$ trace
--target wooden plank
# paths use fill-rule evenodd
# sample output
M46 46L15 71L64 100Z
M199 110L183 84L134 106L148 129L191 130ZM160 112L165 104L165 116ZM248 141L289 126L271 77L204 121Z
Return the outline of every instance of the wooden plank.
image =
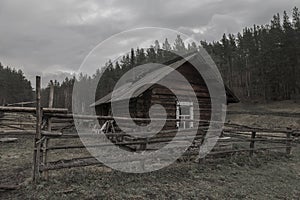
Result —
M64 135L60 132L56 132L46 131L42 131L42 136L53 137L58 137Z
M226 128L229 128L225 131L230 131L229 127L232 131L236 130L242 132L242 131L245 132L250 132L254 131L258 132L273 133L290 133L294 132L291 130L275 129L260 128L256 127L251 127L243 125L230 123L225 123Z
M5 124L12 125L20 125L18 126L26 125L33 126L37 123L25 122L21 122L23 121L17 122L13 121L15 122L5 122L3 123L2 121L0 125L7 125Z
M0 138L0 142L7 143L15 142L19 139L17 138Z
M9 128L18 130L23 131L24 131L24 128L22 128L19 126L15 126L4 124L0 124L0 126L4 127L8 127ZM35 127L30 127L33 128Z
M51 122L54 123L74 123L74 120L69 118L64 119L62 118L51 118Z
M4 130L0 132L0 136L10 136L14 135L19 136L28 136L28 135L30 136L35 135L36 131L34 130Z
M21 102L9 104L6 104L6 106L10 106L19 105L23 105L21 106L31 104L37 103L34 101L30 101L28 102Z
M36 108L32 107L14 107L0 106L0 111L5 112L19 112L30 113L34 113L36 112ZM68 109L62 108L43 108L43 112L46 113L67 113L68 111Z

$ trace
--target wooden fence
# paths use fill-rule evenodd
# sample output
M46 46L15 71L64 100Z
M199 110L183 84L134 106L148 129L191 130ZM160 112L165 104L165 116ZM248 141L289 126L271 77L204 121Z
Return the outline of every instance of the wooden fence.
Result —
M73 118L77 118L89 120L90 119L111 120L116 119L129 120L128 118L120 117L76 115L68 114L66 109L53 109L49 103L49 108L42 108L40 98L40 78L37 76L36 89L36 108L22 107L0 107L0 111L5 112L17 112L34 113L36 118L35 123L35 131L31 130L30 134L35 136L34 145L33 168L33 180L36 181L43 177L48 179L48 171L66 168L87 166L94 165L102 165L95 157L85 156L70 159L67 155L67 159L61 158L57 160L50 160L52 152L81 149L88 148L80 142L78 133L62 133L61 130L65 128L69 128L73 126ZM222 136L218 141L217 145L207 156L230 154L241 152L248 152L249 156L253 156L256 152L264 150L284 150L287 154L291 154L292 147L294 142L293 130L276 130L248 127L235 124L225 124ZM159 136L147 139L146 138L134 139L130 138L128 134L120 132L116 133L108 133L101 135L114 141L110 144L99 144L87 147L91 148L99 148L110 145L116 145L124 147L130 147L129 150L142 151L152 151L157 149L152 148L153 144L159 144L168 142L174 139L172 133L178 132L177 128L176 130L171 130L161 131ZM178 144L192 138L194 141L192 146L182 155L182 159L196 157L199 153L199 148L204 141L211 138L204 137L208 127L203 125L200 129L203 134L199 134L195 136L190 133L197 129L191 129L181 130L185 135L176 139ZM77 140L77 144L65 142L63 144L51 143L51 141L64 140L68 141ZM99 135L91 133L83 136L92 138ZM118 162L131 162L131 160L120 158ZM136 118L131 120L148 120L146 119ZM188 121L195 121L199 122L201 120L185 120ZM150 119L153 120L163 120L161 119Z
M49 145L50 141L65 139L66 141L81 137L77 134L63 134L60 132L53 132L51 126L52 120L66 120L75 117L75 118L86 119L112 120L116 118L127 120L127 118L120 117L100 116L94 116L76 115L50 113L46 114L48 121L48 131L41 131L41 145L40 149L41 153L41 159L37 167L39 176L42 176L47 179L48 177L48 171L66 168L79 167L94 165L103 165L95 157L82 157L61 159L49 162L49 156L51 152L91 148L98 148L115 145L122 146L135 146L135 151L142 151L146 150L150 151L157 150L150 147L154 144L167 143L173 139L172 133L179 131L177 130L171 130L161 131L159 136L148 139L138 139L128 140L128 134L120 132L121 133L107 133L101 136L111 139L116 138L113 143L109 144L99 144L91 146L86 146L82 144L71 144L67 142L56 146L54 141L53 145ZM222 136L218 141L216 146L207 156L211 156L238 153L239 152L249 152L249 156L253 156L255 152L265 150L283 150L290 155L294 139L292 135L294 131L290 130L275 130L249 127L235 124L225 124ZM183 142L192 138L193 136L194 142L187 152L183 154L182 159L186 159L197 156L199 153L199 147L204 139L209 139L203 134L198 135L195 137L190 133L197 129L187 129L180 132L184 133L184 137L177 138L178 145ZM91 133L92 134L85 134L84 137L99 137L99 135ZM118 162L133 162L130 160L119 158ZM208 127L199 127L205 133L207 131ZM143 118L136 118L133 120L146 120ZM152 119L155 120L162 120L160 119Z

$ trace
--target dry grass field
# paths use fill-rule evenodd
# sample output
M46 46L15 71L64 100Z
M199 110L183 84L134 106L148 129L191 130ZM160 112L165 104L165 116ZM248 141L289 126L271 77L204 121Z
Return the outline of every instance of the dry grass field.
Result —
M288 156L282 152L269 151L259 152L250 158L247 153L234 154L223 157L206 159L203 163L186 162L176 163L168 167L161 170L145 174L128 174L112 170L105 167L95 166L80 168L66 169L50 172L48 181L42 181L35 185L30 182L32 161L32 156L33 138L27 137L19 137L18 142L8 143L0 143L0 185L19 185L19 189L8 191L0 191L0 199L243 199L300 199L300 145L293 148L292 154ZM51 154L51 159L76 157L80 154L89 154L83 150L69 150ZM297 119L290 119L288 120L297 126ZM242 120L234 116L228 116L233 123L235 118ZM266 123L271 123L264 120L262 126ZM252 119L248 115L247 120ZM247 123L253 123L251 120Z

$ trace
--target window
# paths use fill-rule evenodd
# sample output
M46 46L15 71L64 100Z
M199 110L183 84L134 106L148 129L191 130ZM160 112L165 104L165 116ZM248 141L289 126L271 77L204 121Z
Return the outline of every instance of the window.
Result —
M180 129L184 129L193 128L194 123L193 122L185 121L184 120L191 119L189 120L193 120L194 119L193 106L193 102L177 102L176 111L176 119L182 119L183 121L179 121L177 123L177 127Z

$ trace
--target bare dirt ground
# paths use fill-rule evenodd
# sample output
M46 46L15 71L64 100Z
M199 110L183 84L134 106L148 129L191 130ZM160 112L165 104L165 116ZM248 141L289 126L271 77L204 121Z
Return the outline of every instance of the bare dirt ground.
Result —
M260 152L251 158L246 154L237 154L220 158L211 158L200 164L192 162L176 163L162 170L145 174L128 174L97 166L56 171L50 172L50 181L42 181L36 185L30 183L33 139L29 137L21 137L16 143L0 143L0 185L7 184L13 185L19 184L21 188L11 191L0 191L0 199L123 199L300 199L300 149L299 145L293 148L292 155L287 156L283 153L271 151ZM234 123L267 127L277 126L286 127L292 123L299 128L299 118L275 117L271 116L260 118L256 116L227 116L229 120ZM256 110L269 109L290 111L299 109L299 105L289 102L264 105L248 105L238 104L228 109L252 109ZM83 151L68 151L51 155L53 159L65 157L69 158L81 154L88 154Z

